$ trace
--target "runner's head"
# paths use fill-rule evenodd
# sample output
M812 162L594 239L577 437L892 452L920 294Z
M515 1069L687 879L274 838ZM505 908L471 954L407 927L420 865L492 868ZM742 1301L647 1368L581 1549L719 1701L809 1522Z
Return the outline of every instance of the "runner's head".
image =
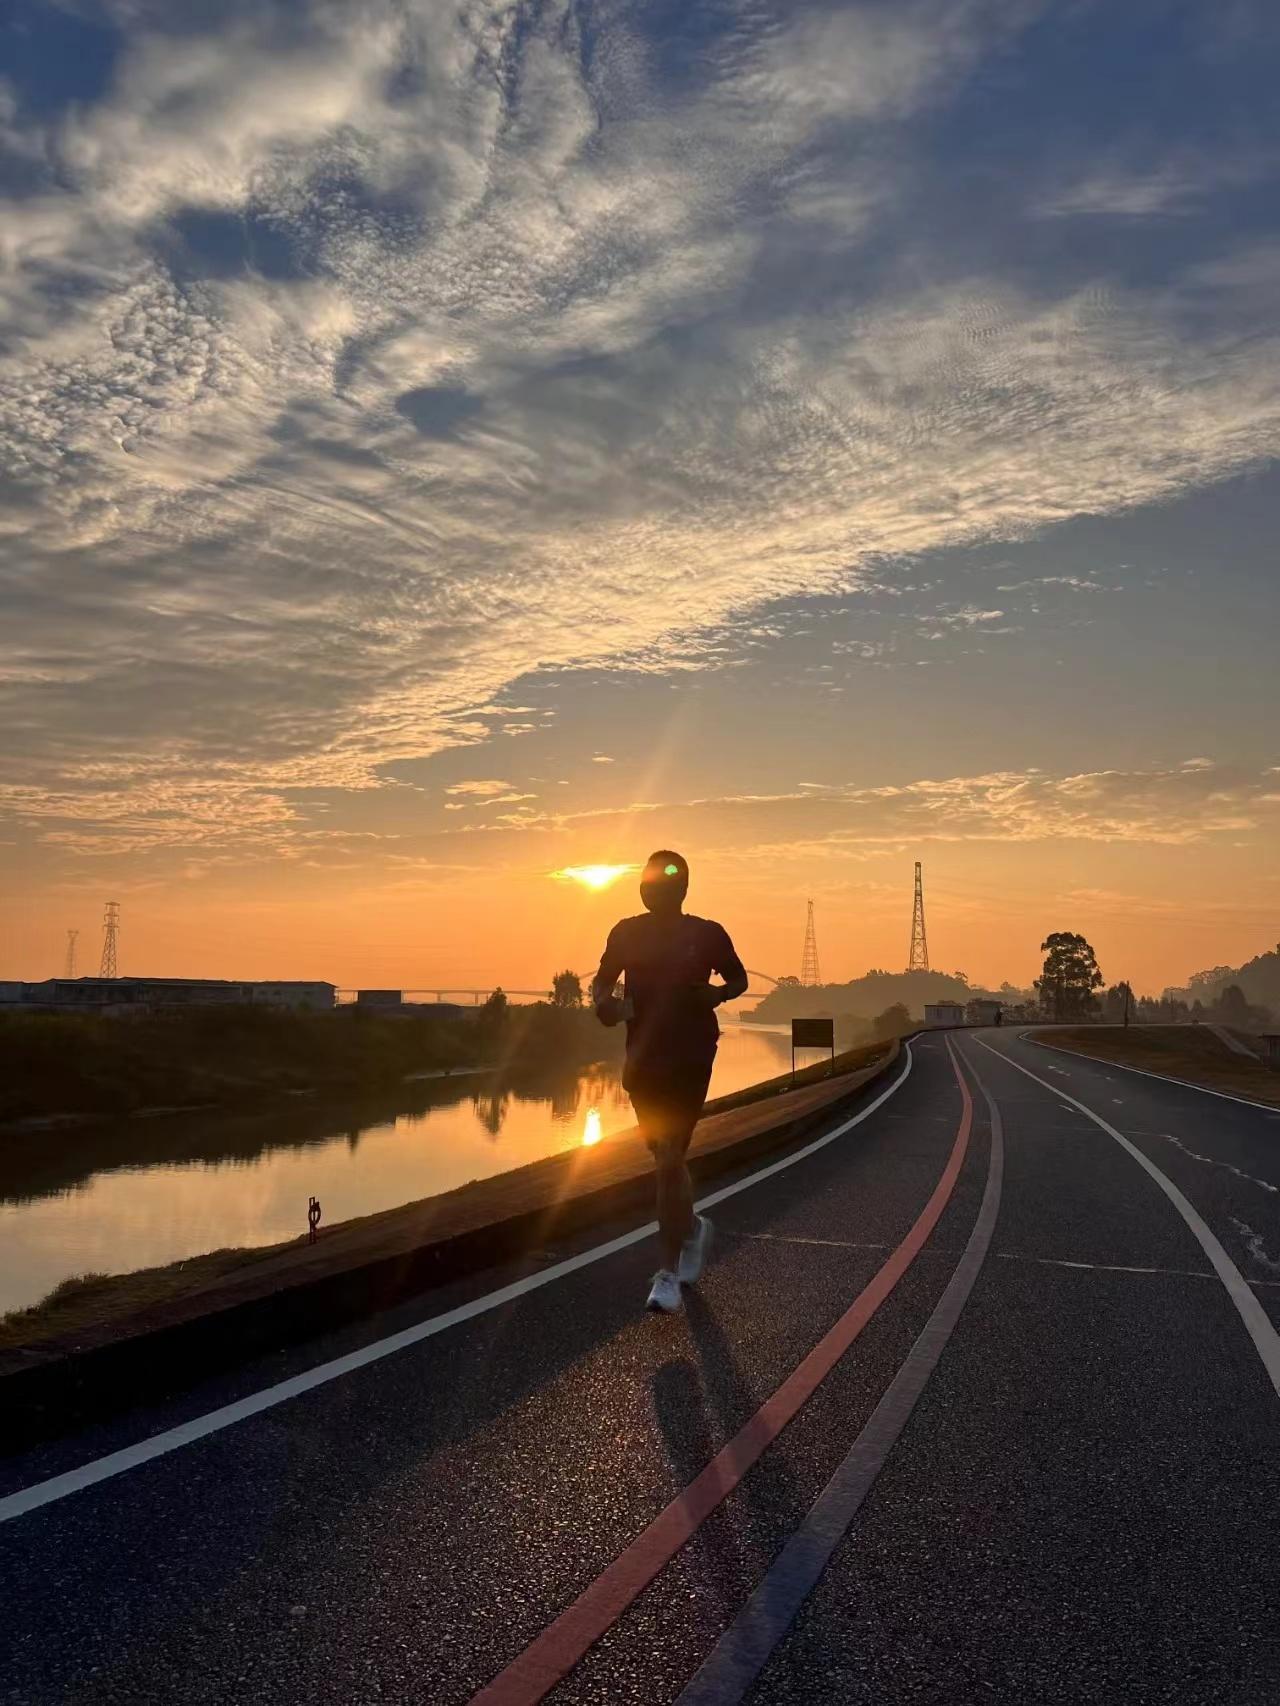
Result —
M689 877L688 864L682 856L670 849L663 849L651 854L642 873L640 890L643 903L648 910L655 913L674 913L681 909L687 893Z

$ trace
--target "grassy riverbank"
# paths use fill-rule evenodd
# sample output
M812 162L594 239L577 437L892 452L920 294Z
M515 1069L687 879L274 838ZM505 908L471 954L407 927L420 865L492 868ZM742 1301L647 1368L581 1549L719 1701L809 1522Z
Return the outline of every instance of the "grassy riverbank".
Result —
M98 1342L105 1336L127 1336L146 1312L199 1292L206 1310L219 1308L221 1284L234 1281L260 1264L275 1264L289 1250L305 1261L309 1247L304 1236L281 1244L250 1249L228 1248L125 1274L86 1273L67 1278L36 1305L0 1316L0 1355L58 1344L67 1347L83 1334ZM801 1090L864 1072L889 1058L893 1043L881 1042L843 1052L832 1062L818 1062L794 1074L785 1073L708 1102L706 1117L773 1101L795 1088ZM514 1029L527 1047L557 1030L563 1039L585 1031L589 1013L558 1012L552 1020L532 1018ZM494 1204L494 1219L499 1217L508 1182L530 1172L528 1167L445 1192L435 1201L459 1200L477 1193ZM344 1224L394 1225L414 1204ZM607 1156L611 1144L634 1135L620 1132L589 1153L594 1163ZM343 1232L343 1221L322 1228L321 1246Z
M519 1072L546 1065L575 1066L615 1055L621 1034L604 1030L589 1011L539 1005L452 1018L391 1016L347 1007L323 1014L253 1007L205 1007L120 1018L78 1014L0 1014L0 1123L54 1116L117 1117L150 1108L235 1107L309 1090L356 1092L397 1084L409 1073L495 1063Z

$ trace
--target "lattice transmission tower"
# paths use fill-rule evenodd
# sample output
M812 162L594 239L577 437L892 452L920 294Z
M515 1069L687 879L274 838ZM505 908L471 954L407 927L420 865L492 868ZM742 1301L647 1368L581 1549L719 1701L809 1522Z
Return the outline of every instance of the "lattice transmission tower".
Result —
M118 974L118 938L120 907L117 901L107 901L105 911L103 948L99 976L103 978L116 978Z
M817 986L821 983L814 917L814 903L810 899L807 904L807 920L800 978L801 984L807 986Z
M922 865L918 860L915 865L913 917L908 971L929 970L929 964L922 885Z
M68 928L66 933L67 937L64 972L64 977L69 980L75 978L76 974L77 941L79 930L75 928Z

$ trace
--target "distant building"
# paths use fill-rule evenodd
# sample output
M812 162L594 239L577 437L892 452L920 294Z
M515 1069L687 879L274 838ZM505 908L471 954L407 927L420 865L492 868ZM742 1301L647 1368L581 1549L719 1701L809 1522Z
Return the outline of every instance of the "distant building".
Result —
M924 1005L925 1024L929 1026L940 1026L961 1025L965 1024L965 1010L958 1001L943 1001Z
M232 980L127 977L108 979L86 977L77 979L57 978L34 982L0 984L0 1005L46 1010L116 1012L150 1010L163 1007L222 1005L256 1005L325 1011L334 1007L337 987L327 982L271 981L240 982Z
M356 991L355 1001L346 1005L362 1011L373 1011L385 1016L436 1018L440 1019L473 1016L478 1012L477 1006L466 1007L461 1004L442 1000L428 1001L405 1001L403 991L384 989L364 989Z

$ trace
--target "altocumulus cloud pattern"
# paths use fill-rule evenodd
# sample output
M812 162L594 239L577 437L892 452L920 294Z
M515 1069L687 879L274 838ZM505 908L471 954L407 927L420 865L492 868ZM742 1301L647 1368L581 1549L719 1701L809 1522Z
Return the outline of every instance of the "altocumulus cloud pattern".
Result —
M125 813L142 843L267 836L288 814L281 787L373 787L389 763L471 737L474 710L529 669L624 660L636 668L669 668L779 596L849 585L884 555L1024 533L1072 515L1122 509L1249 467L1280 448L1279 250L1269 212L1276 143L1266 67L1277 29L1267 7L1039 6L1028 0L907 0L891 4L347 4L120 0L98 7L19 4L7 31L0 99L0 573L7 616L0 642L1 803L91 850ZM1080 40L1093 31L1085 127ZM1157 96L1133 123L1134 77Z

